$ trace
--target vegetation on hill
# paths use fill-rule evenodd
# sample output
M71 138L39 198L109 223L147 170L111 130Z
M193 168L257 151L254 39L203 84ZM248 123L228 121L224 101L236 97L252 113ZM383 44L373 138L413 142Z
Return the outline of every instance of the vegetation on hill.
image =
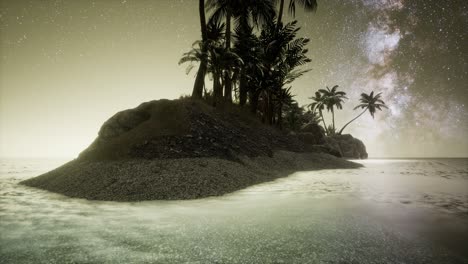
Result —
M306 47L310 39L296 36L300 29L295 21L285 24L281 22L282 12L285 2L280 0L280 16L276 20L275 0L239 0L235 1L221 0L210 0L206 2L201 0L199 6L202 39L195 42L192 49L181 57L180 63L190 62L188 73L194 66L194 62L199 63L198 70L191 98L199 99L204 98L210 101L215 106L234 102L242 106L248 104L251 112L259 116L263 122L281 127L287 106L293 102L290 84L309 70L300 68L311 61L307 56L308 51ZM315 10L317 2L310 1L290 1L289 9L293 15L297 4L303 4L307 10ZM207 73L212 81L212 91L206 90L205 79ZM212 14L207 21L206 12Z
M361 116L367 111L374 117L376 110L381 110L388 107L381 98L381 93L375 94L373 90L370 94L361 93L360 104L355 107L354 110L359 108L364 109L360 114L348 122L337 132L335 125L335 108L341 110L346 99L348 99L345 92L337 90L340 86L336 85L331 88L321 89L315 92L315 96L308 98L314 101L307 106L313 113L317 113L320 118L315 121L317 124L322 120L323 127L328 135L341 135L345 128L350 124ZM323 114L325 108L332 113L332 124L327 128Z
M81 153L79 158L83 160L109 160L139 158L151 159L160 158L215 157L227 159L234 159L241 154L251 157L262 156L272 156L274 151L283 150L298 152L304 152L304 145L296 137L287 135L279 130L261 123L258 119L251 115L246 109L233 105L215 108L201 101L185 98L177 100L162 100L147 102L133 109L122 111L116 114L103 124L96 139L86 150Z
M205 100L217 108L227 104L247 105L251 112L264 123L294 131L309 123L323 124L323 128L328 135L341 134L345 128L357 118L350 121L338 131L335 122L335 112L342 109L342 105L347 98L345 92L338 90L338 85L324 89L319 89L312 98L314 102L306 107L299 107L292 90L292 83L310 70L304 67L310 62L307 46L309 39L304 37L297 37L300 30L297 20L284 24L283 19L285 5L288 5L289 13L294 17L297 5L308 11L317 11L317 0L199 0L200 25L202 38L194 43L193 48L182 56L179 63L190 63L187 68L187 74L199 63L191 98ZM362 108L368 110L373 117L376 109L381 110L385 105L378 94L376 101ZM323 113L325 109L331 113L331 126L327 126ZM204 81L207 74L212 82L211 91Z

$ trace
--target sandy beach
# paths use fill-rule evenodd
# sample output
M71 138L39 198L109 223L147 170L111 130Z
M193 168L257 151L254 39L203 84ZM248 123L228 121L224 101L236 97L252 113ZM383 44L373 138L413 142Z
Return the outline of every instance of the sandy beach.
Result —
M468 263L468 257L464 248L468 240L468 161L464 159L414 160L372 160L362 161L363 168L301 172L219 197L181 201L107 202L71 198L54 193L18 184L19 182L50 170L64 163L64 161L24 160L2 160L0 182L0 259L6 263L87 263L91 262L118 263L347 263Z

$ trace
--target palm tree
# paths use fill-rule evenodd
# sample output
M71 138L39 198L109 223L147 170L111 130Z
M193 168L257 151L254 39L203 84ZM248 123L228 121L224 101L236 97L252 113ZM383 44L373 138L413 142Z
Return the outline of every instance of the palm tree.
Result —
M359 115L354 118L344 125L342 129L338 132L338 134L342 134L343 130L351 123L362 115L368 110L372 117L373 119L375 113L377 109L382 111L382 107L384 108L388 108L385 104L383 100L381 98L381 93L375 94L374 96L374 92L373 90L370 94L362 93L361 96L360 100L361 104L360 104L354 108L354 110L359 108L364 109Z
M223 77L226 72L234 72L238 70L243 64L243 63L239 56L235 53L228 50L221 46L215 46L209 50L210 56L211 66L209 70L212 74L213 79L214 83L213 90L214 94L214 105L219 104L223 102L223 84L226 84L221 82L221 80L224 80Z
M252 113L256 113L258 100L263 89L262 85L266 78L265 74L267 69L263 60L262 51L260 44L260 40L253 32L253 28L251 27L246 31L237 27L235 30L235 34L236 42L235 40L233 51L242 59L243 65L238 71L234 73L233 80L237 82L238 86L236 97L241 105L240 95L241 86L244 94L246 91L249 96L250 108Z
M295 16L295 12L296 2L302 5L306 11L316 11L318 4L317 5L317 0L290 0L289 5L289 11L293 16L294 17ZM283 11L284 9L284 4L285 0L280 0L280 6L278 14L277 24L278 26L277 28L279 29L282 22Z
M326 132L328 133L327 124L326 126L325 120L323 116L323 111L325 108L325 99L320 92L316 92L315 95L315 97L311 97L308 99L312 99L314 102L308 105L312 112L317 112L318 110L322 123L323 121L323 126Z
M231 46L231 20L234 9L235 10L238 1L234 0L208 0L208 9L216 9L210 19L219 22L223 19L225 19L226 30L225 31L225 48L227 52L230 52ZM224 84L224 95L225 101L232 103L232 78L230 70L225 70L223 78Z
M319 125L322 120L321 116L316 112L308 110L303 115L303 123L306 124L315 124Z
M326 89L319 89L319 92L323 94L324 100L328 111L331 111L332 115L332 126L333 130L331 131L336 131L335 122L335 118L334 113L335 105L337 109L342 109L342 104L344 101L344 99L348 99L345 95L347 94L346 93L342 91L338 91L339 86L335 84L331 89L327 86Z
M203 45L203 41L197 41L192 45L194 46L191 51L184 53L178 64L188 62L192 63L187 68L187 75L193 67L193 62L200 62L204 59L206 62L206 73L210 73L213 80L213 104L221 103L223 94L221 79L225 70L233 71L237 70L242 64L242 60L233 52L229 51L224 48L224 24L214 22L214 20L210 20L207 26L207 39ZM202 52L204 48L207 52Z
M253 113L257 111L258 100L262 100L261 109L264 118L271 124L275 123L275 118L278 117L278 105L272 103L278 95L296 79L300 77L309 70L298 68L306 64L311 61L307 56L308 51L305 47L309 41L307 38L295 38L299 29L296 27L297 21L294 21L281 27L279 31L276 31L276 25L274 21L269 21L264 26L258 40L257 55L259 59L258 70L249 70L249 84L254 84L250 87L250 104Z
M263 24L268 21L272 21L275 15L273 0L235 0L236 4L232 14L233 18L236 20L237 26L236 32L241 36L239 39L248 37L253 34L252 24L258 26ZM244 62L244 67L241 68L239 79L239 104L243 105L246 103L248 91L248 76L247 78L249 59L243 56L249 53L252 47L238 41L236 49L237 49L239 55Z
M285 105L284 116L284 125L287 129L292 131L296 131L300 130L300 129L305 122L304 117L304 109L298 105L297 101L293 100L292 99L290 104Z
M279 128L282 129L283 115L284 106L286 105L290 105L293 101L292 97L296 96L291 93L291 87L287 87L289 88L283 88L275 95L274 100L275 106L277 113L277 117L276 122Z
M212 76L217 74L218 68L220 67L215 67L219 60L218 58L219 48L222 44L221 40L223 39L224 24L214 23L208 23L207 27L206 38L205 42L201 40L195 41L192 45L192 49L188 52L184 53L179 61L179 65L188 62L190 63L186 70L187 75L194 67L193 62L200 63L200 65L203 61L206 63L205 70L205 75L210 72ZM216 87L216 81L214 77L213 79L214 82L213 87Z
M199 12L202 40L201 50L200 65L196 77L192 93L192 98L201 99L203 95L204 81L207 69L206 49L205 44L207 40L207 28L205 14L205 0L199 0Z

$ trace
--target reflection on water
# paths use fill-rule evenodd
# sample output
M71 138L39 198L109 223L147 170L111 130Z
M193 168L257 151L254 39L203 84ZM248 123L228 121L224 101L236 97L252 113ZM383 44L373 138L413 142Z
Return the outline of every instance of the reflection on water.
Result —
M189 201L157 201L134 203L97 202L69 198L44 191L18 185L19 181L35 176L64 162L56 160L2 160L0 176L0 263L226 263L468 263L468 257L463 247L468 241L468 159L440 159L436 160L363 160L365 168L354 170L329 170L297 173L273 182L261 184L226 196Z

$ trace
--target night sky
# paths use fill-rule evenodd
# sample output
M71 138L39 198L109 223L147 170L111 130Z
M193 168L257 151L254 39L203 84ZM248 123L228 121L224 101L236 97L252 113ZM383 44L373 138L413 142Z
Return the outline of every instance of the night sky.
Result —
M0 156L64 156L75 157L95 138L102 123L117 111L134 107L142 102L162 98L178 98L181 94L191 94L195 71L188 75L184 74L186 65L178 66L178 60L200 36L197 0L79 0L0 0ZM380 91L390 109L376 114L375 121L368 114L350 126L348 132L363 140L371 157L383 157L468 156L468 0L441 0L319 0L319 7L316 13L297 12L296 16L302 29L300 34L311 39L309 46L312 62L306 67L312 70L293 84L293 91L301 105L311 103L308 99L317 89L338 84L350 97L343 111L337 113L338 128L359 112L352 110L361 92ZM286 14L285 20L293 19Z

